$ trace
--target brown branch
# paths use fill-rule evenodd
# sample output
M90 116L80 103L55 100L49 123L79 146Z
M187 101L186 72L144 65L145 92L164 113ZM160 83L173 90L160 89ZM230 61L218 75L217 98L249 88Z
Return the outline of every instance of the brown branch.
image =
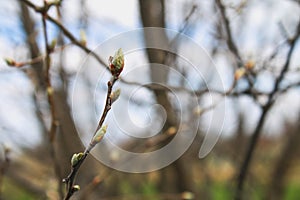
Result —
M191 90L187 88L180 86L176 86L166 85L164 86L156 84L149 84L145 85L138 82L130 81L128 81L122 78L120 78L120 82L124 83L125 84L136 86L143 87L151 91L162 91L171 92L169 91L185 92L189 94L199 96L203 95L207 93L211 93L223 96L236 98L244 95L252 98L258 103L257 101L258 97L265 96L263 97L268 97L270 93L260 91L254 88L250 87L240 91L235 91L235 86L236 88L237 81L234 82L230 88L225 91L217 90L216 89L204 88L196 90ZM281 95L293 88L298 87L300 86L300 82L296 82L290 84L283 88L277 90L276 95Z
M45 56L41 54L38 46L33 36L32 32L34 28L34 22L29 13L29 10L27 5L20 1L21 13L24 30L27 36L27 41L30 49L31 55L31 60L23 62L17 62L13 61L15 67L22 67L26 65L31 65L36 73L36 76L39 83L36 88L38 89L41 88L44 92L46 89L45 84L48 88L49 84L46 84L46 75L50 80L49 75L50 62L45 60L50 60L50 53L55 51L54 45L48 45L47 30L46 24L43 23L43 32L45 40L46 51ZM46 148L49 149L49 153L52 160L53 166L54 171L57 178L58 183L59 187L58 192L62 198L63 197L62 184L61 182L60 167L59 163L56 158L53 144L49 139ZM41 124L43 131L41 132L47 133L46 137L50 139L50 130L47 131L47 129L42 119L41 120L42 115L41 111L37 108L36 114ZM44 63L45 67L47 65L48 70L46 74L43 68L42 61L45 61ZM33 97L35 104L38 106L36 93ZM51 106L48 100L50 110ZM55 128L54 132L59 129ZM47 90L49 94L51 90Z
M46 15L46 19L50 21L59 27L60 29L71 41L73 43L84 50L87 53L91 53L93 57L95 57L97 61L105 66L106 66L106 65L99 56L89 49L79 41L61 24L61 22L55 19L48 15ZM224 20L225 24L226 31L228 36L228 41L227 39L229 49L231 50L236 57L240 60L239 52L234 49L237 49L231 35L231 31L229 25L229 21L225 13L225 8L223 4L218 0L217 3L221 11L222 16ZM223 95L227 95L231 93L233 89L233 87L229 90L225 92L209 89L207 88L202 90L194 91L189 91L185 88L181 87L169 87L172 89L179 90L177 91L182 91L184 90L190 92L188 93L193 93L199 96L207 92L211 92L216 93ZM193 6L191 10L187 16L185 17L183 26L180 30L180 33L184 31L193 13L196 11L197 7ZM36 6L27 0L21 0L24 1L30 7L34 9L37 12L41 12L46 9L44 9ZM161 87L158 85L147 85L145 87L151 90L165 90L165 88ZM241 94L259 94L261 93L252 89L251 92L247 91L241 92ZM127 84L140 85L139 83L131 82L127 81L123 79L120 79L120 81ZM233 96L239 96L239 93L235 92L236 93L232 93ZM175 40L174 38L170 43L169 45L171 45ZM108 69L107 67L105 68Z
M65 200L68 200L73 195L75 191L74 188L74 184L76 176L80 167L90 152L94 146L90 144L90 145L86 147L83 157L77 162L75 166L72 166L72 168L70 174L62 181L65 182L67 185L67 194L65 198ZM100 128L101 128L108 113L111 108L113 102L111 98L112 89L115 83L118 79L118 77L114 76L113 75L111 79L107 84L108 88L106 97L106 101L102 115L100 119L97 127L94 133L94 136Z
M53 88L51 83L50 74L50 70L51 60L50 55L51 51L48 43L47 26L45 17L47 17L44 14L42 19L43 25L43 30L45 45L46 52L45 59L46 74L45 78L47 89L47 99L50 107L51 117L51 126L49 134L50 141L51 143L54 139L54 137L56 129L56 117L54 101L53 92ZM46 5L46 2L43 3Z
M45 60L46 70L46 79L48 99L51 111L51 117L50 142L52 143L54 140L55 133L57 129L58 122L56 119L53 94L53 89L51 85L51 81L49 76L50 64L50 54L52 50L48 44L48 38L47 33L46 20L47 20L53 23L63 32L66 37L70 39L72 43L84 50L86 53L90 53L101 65L107 66L102 60L96 53L89 49L81 42L76 39L59 21L49 16L47 12L51 6L57 4L49 4L44 0L44 7L39 7L27 0L22 0L26 5L34 9L34 10L42 15L43 29L44 36L45 40L46 52ZM111 98L112 90L113 86L118 79L119 75L123 69L124 63L124 59L122 66L119 66L119 60L116 67L115 64L110 64L110 67L106 67L106 69L109 69L113 75L111 79L108 83L108 88L105 106L101 117L95 132L94 135L100 130L114 100ZM72 162L72 168L70 174L62 181L66 183L67 193L64 199L69 199L79 188L74 184L76 176L80 167L92 149L95 145L94 137L93 137L89 146L85 150L82 157L74 164ZM54 158L55 152L51 151Z
M43 56L39 56L37 57L36 57L30 60L22 62L18 62L10 58L5 58L5 60L8 66L19 68L20 68L27 65L33 65L41 62L45 59L44 58Z
M3 150L4 156L3 160L0 161L0 199L2 199L2 193L3 181L4 175L5 175L10 163L10 149L4 145L3 146Z
M65 26L60 23L60 22L49 15L45 12L46 9L42 7L39 7L27 0L22 0L22 1L37 12L42 14L44 15L46 20L48 20L58 27L70 41L78 47L85 51L87 53L92 55L101 65L105 66L107 70L109 70L107 64L94 52L83 44L81 41L77 40L73 34L65 28Z
M48 138L49 136L49 149L50 155L53 161L53 165L55 174L57 177L58 185L59 187L58 192L62 199L63 195L62 190L62 185L60 179L61 175L60 172L60 168L55 155L55 151L54 144L53 144L57 130L58 130L59 122L57 118L56 110L54 102L54 93L53 88L51 83L50 72L51 63L51 59L50 55L53 50L53 48L49 46L47 30L46 17L45 15L42 15L43 30L45 46L46 50L45 60L46 72L45 78L47 89L47 98L50 109L51 115L51 126L50 128ZM44 5L46 8L47 3L48 2L44 1Z
M28 6L26 6L23 2L19 1L20 9L20 16L19 16L22 23L23 28L26 35L26 39L28 47L30 51L31 56L30 54L31 59L38 58L41 54L40 50L37 43L35 39L36 35L36 31L33 31L35 26L35 25L34 21L30 15ZM31 79L37 90L38 91L44 90L46 86L45 87L44 71L43 67L41 63L34 63L32 64L33 74L35 76L29 75L29 77L33 77Z
M269 187L265 199L279 200L283 199L284 193L284 179L287 175L288 171L292 166L292 164L298 157L297 153L298 155L300 148L299 149L300 136L299 132L300 126L300 114L298 117L298 123L294 124L286 123L286 126L287 130L285 133L288 137L281 151L280 152L279 158L276 162L274 169L272 173L271 180L269 183Z
M260 117L257 125L251 138L250 143L248 147L239 173L237 186L235 194L235 200L239 200L243 199L243 192L244 184L253 155L255 149L263 126L266 119L266 117L268 113L276 99L275 95L279 90L280 83L281 83L285 75L288 70L290 63L291 57L294 51L294 48L298 39L300 35L300 23L299 21L297 28L297 30L293 38L290 39L290 48L286 57L286 60L284 64L280 74L277 78L275 82L274 88L268 96L268 100L266 104L262 107L262 113Z
M200 96L208 92L208 93L212 93L217 94L224 96L230 95L234 96L238 96L241 94L250 94L255 93L256 95L260 95L267 94L258 91L254 89L250 90L251 89L247 89L243 91L239 92L234 92L235 87L237 83L237 81L234 81L230 88L228 90L224 91L213 89L207 88L207 87L196 90L191 90L187 88L181 86L177 86L165 85L164 86L157 84L142 84L138 82L130 81L128 81L122 78L120 78L120 82L125 83L123 84L133 85L146 88L147 89L151 91L164 91L168 92L173 91L182 92L186 92L193 95Z
M237 58L238 62L239 65L242 66L241 63L242 60L240 54L236 45L234 41L233 42L232 33L230 27L230 25L228 17L226 15L226 9L224 5L222 4L221 0L216 0L216 4L220 11L223 22L224 20L224 25L227 37L226 41L229 49L235 56Z
M175 43L179 41L178 40L180 36L187 28L189 24L191 18L196 11L197 10L197 6L195 5L193 5L190 11L184 19L183 23L182 23L181 27L178 32L173 39L168 42L168 48L172 48L173 52L167 52L162 63L164 63L170 66L174 63L175 63L177 55L177 50L178 52L176 45L179 45Z
M282 94L286 92L290 89L297 87L299 87L300 85L300 81L293 83L278 91L277 94Z

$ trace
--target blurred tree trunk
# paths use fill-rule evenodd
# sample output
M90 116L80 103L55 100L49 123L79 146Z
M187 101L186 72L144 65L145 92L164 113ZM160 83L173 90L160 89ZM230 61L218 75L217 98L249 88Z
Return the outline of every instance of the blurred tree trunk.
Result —
M299 132L300 128L300 124L298 120L298 123L295 125L287 124L286 134L284 135L288 135L288 139L287 139L283 149L275 166L271 177L272 177L266 199L279 200L283 199L284 195L285 179L286 176L288 171L292 165L292 163L297 156L299 155L300 149L299 145L300 143L300 136Z
M189 175L189 170L185 169L185 163L182 157L173 163L170 167L162 170L162 190L165 190L167 192L173 192L175 186L175 192L192 191L190 173ZM165 28L165 4L164 0L140 0L140 12L142 21L144 27L158 27ZM148 48L147 51L149 61L151 69L151 77L152 83L161 84L166 84L169 70L168 71L169 66L164 67L160 66L166 64L166 57L168 52L160 49ZM163 106L167 114L167 118L161 133L163 134L171 127L178 127L178 123L177 116L173 107L169 99L166 91L162 90L154 90L155 97L157 102L158 103ZM145 31L144 36L146 44L146 47L153 47L158 46L167 49L169 45L169 41L165 31L158 30L156 31L150 31L152 32ZM170 172L172 174L170 177Z
M83 147L77 133L74 122L71 115L71 111L67 99L68 99L66 83L67 83L66 76L61 75L62 81L61 87L57 88L54 88L54 101L56 116L59 123L59 130L53 142L55 155L60 169L60 181L67 176L70 171L70 160L73 154L77 152L83 151ZM27 7L21 1L19 2L21 9L20 16L26 36L31 58L35 58L41 55L36 39L36 35L34 31L35 23L31 16ZM34 80L33 81L37 90L36 93L41 93L43 97L46 92L45 75L45 71L43 67L43 63L38 63L33 65L32 66L33 72L33 76L29 77ZM93 158L89 158L82 167L80 175L81 177L78 181L80 185L80 183L85 184L92 179L95 174L95 162ZM49 141L47 133L44 143L46 144L41 144L41 147L47 148ZM42 160L45 155L41 153L40 157ZM40 122L44 123L41 118ZM42 126L47 127L43 123ZM61 70L64 67L60 66ZM48 148L46 151L50 151ZM44 152L43 150L40 152Z
M36 38L37 32L33 31L35 30L35 25L33 20L31 19L28 8L21 1L19 2L21 10L20 17L20 18L22 22L23 28L25 32L26 36L26 40L29 50L30 50L31 58L35 58L41 55L39 48L36 42ZM34 74L30 77L34 84L37 89L45 89L45 78L42 63L36 63L32 65L33 70L30 72Z

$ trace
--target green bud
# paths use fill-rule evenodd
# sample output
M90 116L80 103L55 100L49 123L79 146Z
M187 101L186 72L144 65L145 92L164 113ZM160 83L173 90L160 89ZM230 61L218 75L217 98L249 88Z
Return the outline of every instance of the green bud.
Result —
M106 132L107 128L107 125L105 125L101 127L96 133L93 138L91 142L91 146L94 146L101 141Z
M236 70L234 76L235 81L237 81L238 80L246 74L246 72L245 68L240 68Z
M109 67L111 72L113 76L118 77L122 71L124 66L124 55L121 48L115 53L114 57L110 57L109 60L110 64L109 62Z
M49 86L47 88L47 93L49 96L53 95L54 91L53 87Z
M112 103L116 101L119 97L121 92L121 90L119 87L118 89L112 92L110 96Z
M115 54L113 58L112 64L119 70L123 68L124 62L124 55L121 48L115 53Z
M76 185L72 186L73 193L74 192L79 191L80 190L80 186L79 185Z
M4 59L7 65L10 66L15 66L16 62L12 59L10 58L6 58Z
M81 45L82 43L85 47L87 43L87 39L85 31L82 29L80 31L80 39Z
M52 43L49 45L50 50L53 51L54 50L57 43L56 39L54 39L50 42Z
M74 153L71 159L71 165L72 167L76 166L77 163L81 160L84 155L81 151L80 153Z

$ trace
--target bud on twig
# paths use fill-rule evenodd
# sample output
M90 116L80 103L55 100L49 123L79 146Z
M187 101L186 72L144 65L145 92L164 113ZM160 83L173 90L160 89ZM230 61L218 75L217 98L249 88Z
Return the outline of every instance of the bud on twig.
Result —
M18 67L16 68L22 67L27 63L17 62L10 58L6 58L4 59L7 65L13 67Z
M92 140L90 144L92 146L94 146L101 141L106 132L107 128L107 125L102 126L98 131L97 131Z
M76 166L79 161L81 160L84 155L81 151L80 153L75 154L77 153L73 154L73 155L71 159L71 165L72 167Z
M54 39L51 41L51 45L50 43L49 48L50 52L53 52L55 48L57 43L56 39Z
M115 53L114 57L111 57L110 55L109 62L109 68L111 72L114 77L118 77L122 71L124 66L124 55L121 48Z
M13 59L9 58L4 58L5 61L8 66L15 66L16 64L16 63Z
M235 81L237 81L238 80L246 74L246 72L245 68L240 68L236 70L234 76Z
M85 31L81 29L80 32L80 43L84 46L86 46L87 42L87 39Z
M50 86L48 86L47 89L47 95L49 95L49 96L53 95L54 91L52 87Z
M80 186L79 185L75 185L73 186L72 187L72 192L76 192L80 190Z
M121 92L121 91L118 87L118 89L112 92L110 96L111 100L112 103L116 101L119 97Z
M255 64L256 63L252 60L248 60L250 61L246 62L245 67L247 70L252 70L254 68Z

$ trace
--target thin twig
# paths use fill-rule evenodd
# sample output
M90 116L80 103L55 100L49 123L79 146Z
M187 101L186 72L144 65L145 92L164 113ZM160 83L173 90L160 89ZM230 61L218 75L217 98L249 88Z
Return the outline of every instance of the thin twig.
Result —
M242 58L236 44L233 39L232 36L232 32L230 28L230 22L226 14L226 9L221 0L216 0L216 4L219 9L221 14L221 18L223 21L227 37L226 39L226 43L231 53L235 56L237 63L237 67L240 68L244 66ZM253 87L254 84L250 74L247 74L246 77L248 82L251 87Z
M93 51L87 47L78 40L77 40L73 34L69 31L57 20L52 17L46 13L44 8L36 6L34 4L27 0L22 0L22 1L37 12L43 14L47 20L48 20L58 27L71 42L83 50L87 53L92 55L101 65L105 66L105 67L108 71L109 69L106 63Z
M56 118L55 107L54 103L53 90L50 77L50 70L51 60L50 56L51 50L48 43L47 26L46 21L46 17L47 16L43 15L42 20L43 26L43 30L45 45L46 52L45 59L46 73L45 80L46 78L47 94L48 102L50 107L51 115L51 126L49 134L50 141L51 143L54 139L54 137L56 130ZM45 6L47 5L46 1L44 1Z
M27 65L32 65L42 62L44 60L44 56L40 55L40 56L34 58L27 61L22 62L18 62L12 59L8 58L5 59L7 64L12 67L20 68Z
M164 58L163 63L168 64L168 66L171 66L173 62L174 63L175 63L177 55L177 50L176 45L179 45L175 43L178 42L178 39L182 33L186 30L189 24L189 22L191 18L197 9L197 6L195 5L193 5L190 11L186 17L185 17L180 29L173 39L168 42L168 48L173 48L172 50L175 52L168 52ZM171 59L172 58L174 59ZM168 62L170 63L167 63Z
M49 46L48 39L47 29L46 16L42 15L43 30L45 45L46 53L45 57L46 73L45 78L47 89L47 98L50 109L51 115L51 126L49 132L49 149L50 155L53 161L53 165L55 174L57 178L59 188L58 192L62 199L63 195L61 188L62 186L60 179L61 177L60 171L60 168L55 155L54 141L56 133L58 129L59 123L56 116L56 112L54 100L54 93L53 88L51 82L50 74L51 60L50 54L52 53L53 49ZM45 8L47 6L47 2L45 1L44 0L44 4Z
M277 94L282 94L286 92L290 89L295 88L300 86L300 81L293 83L278 91Z
M221 0L216 0L216 3L220 11L223 22L224 20L224 25L227 37L226 41L227 43L227 45L230 51L234 54L238 61L238 64L241 65L241 57L237 47L234 41L233 40L228 17L226 15L226 11L225 7L222 3Z
M200 96L206 94L204 93L209 93L218 94L222 96L231 96L236 97L242 95L252 95L257 96L264 95L268 95L268 93L265 93L257 90L253 88L248 88L244 90L240 91L234 91L235 87L236 87L237 81L234 81L230 88L225 91L213 89L207 87L196 90L191 90L187 88L180 86L176 86L166 85L162 86L158 84L142 84L138 82L130 81L120 78L120 82L121 82L128 85L138 86L143 87L152 91L154 90L161 91L170 91L185 92L193 95Z
M263 126L267 115L272 106L276 99L275 96L277 92L278 94L280 84L289 68L291 57L293 53L296 42L300 35L300 23L299 21L297 28L297 30L293 38L290 39L290 48L287 55L285 63L281 71L280 75L276 79L274 87L272 91L268 96L268 100L266 104L262 107L262 113L260 117L257 125L251 138L251 140L244 157L244 160L241 167L236 190L235 197L236 200L241 200L243 197L243 191L245 179L253 156L253 153L257 144Z
M90 152L94 146L90 144L85 149L83 157L77 162L75 166L72 166L72 168L70 174L63 180L67 185L67 194L65 198L65 200L68 200L74 193L75 192L73 188L76 176L80 167ZM111 108L113 102L112 101L111 97L112 89L115 83L118 79L118 77L114 76L112 76L110 82L109 80L107 84L108 88L106 98L106 100L103 112L98 124L98 125L94 133L94 136L100 128L101 128L108 113Z

